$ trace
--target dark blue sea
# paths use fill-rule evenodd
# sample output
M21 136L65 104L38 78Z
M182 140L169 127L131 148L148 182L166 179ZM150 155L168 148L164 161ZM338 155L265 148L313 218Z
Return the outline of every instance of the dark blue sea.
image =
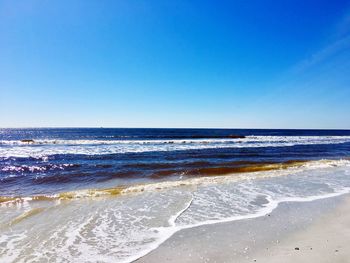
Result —
M122 185L149 181L166 180L200 176L213 175L217 171L218 175L232 171L240 171L235 168L300 160L313 160L346 158L350 156L350 131L334 130L283 130L227 129L115 129L93 128L76 128L72 129L0 129L0 191L2 196L24 196L42 194L49 194L77 189L100 187L110 180Z
M350 131L334 130L266 130L244 129L107 129L101 128L41 129L0 129L0 262L131 262L149 253L178 231L198 226L252 218L267 215L282 202L305 202L350 193Z

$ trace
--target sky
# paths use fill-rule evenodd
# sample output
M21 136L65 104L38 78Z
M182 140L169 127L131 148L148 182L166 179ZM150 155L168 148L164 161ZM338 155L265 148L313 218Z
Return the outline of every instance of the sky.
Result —
M199 1L87 0L34 1L30 0L0 0L0 127L148 127L265 128L350 129L350 1L296 0L275 1L269 0Z

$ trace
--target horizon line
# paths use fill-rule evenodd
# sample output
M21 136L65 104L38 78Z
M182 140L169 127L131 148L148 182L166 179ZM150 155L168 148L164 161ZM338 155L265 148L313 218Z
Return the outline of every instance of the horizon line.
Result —
M37 126L38 127L32 126L26 126L24 127L0 127L0 129L197 129L220 130L247 130L251 129L256 130L331 130L346 131L350 131L350 128L232 128L224 127L226 128L220 127L116 127L106 126L108 127L100 126L41 126L43 127Z

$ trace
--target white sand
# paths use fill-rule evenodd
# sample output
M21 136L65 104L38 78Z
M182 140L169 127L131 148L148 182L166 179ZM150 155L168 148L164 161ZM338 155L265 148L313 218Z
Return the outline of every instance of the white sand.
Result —
M279 243L267 250L259 250L255 255L256 260L259 259L259 262L265 262L278 263L283 262L287 263L298 262L350 262L350 199L348 198L345 203L324 217L318 220L304 231L299 231L286 237ZM298 250L291 250L292 245L297 245Z
M261 262L282 263L295 262L350 262L350 195L343 196L302 203L293 202L280 204L270 215L258 218L203 226L179 231L155 250L137 261L138 263L143 262L231 262Z

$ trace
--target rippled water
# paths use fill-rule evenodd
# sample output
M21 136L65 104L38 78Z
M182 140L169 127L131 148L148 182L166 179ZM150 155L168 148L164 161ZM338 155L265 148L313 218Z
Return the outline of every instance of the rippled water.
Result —
M151 251L177 231L196 226L255 217L267 214L283 201L306 201L334 196L350 191L350 131L244 130L115 129L2 129L0 135L0 262L130 262Z

